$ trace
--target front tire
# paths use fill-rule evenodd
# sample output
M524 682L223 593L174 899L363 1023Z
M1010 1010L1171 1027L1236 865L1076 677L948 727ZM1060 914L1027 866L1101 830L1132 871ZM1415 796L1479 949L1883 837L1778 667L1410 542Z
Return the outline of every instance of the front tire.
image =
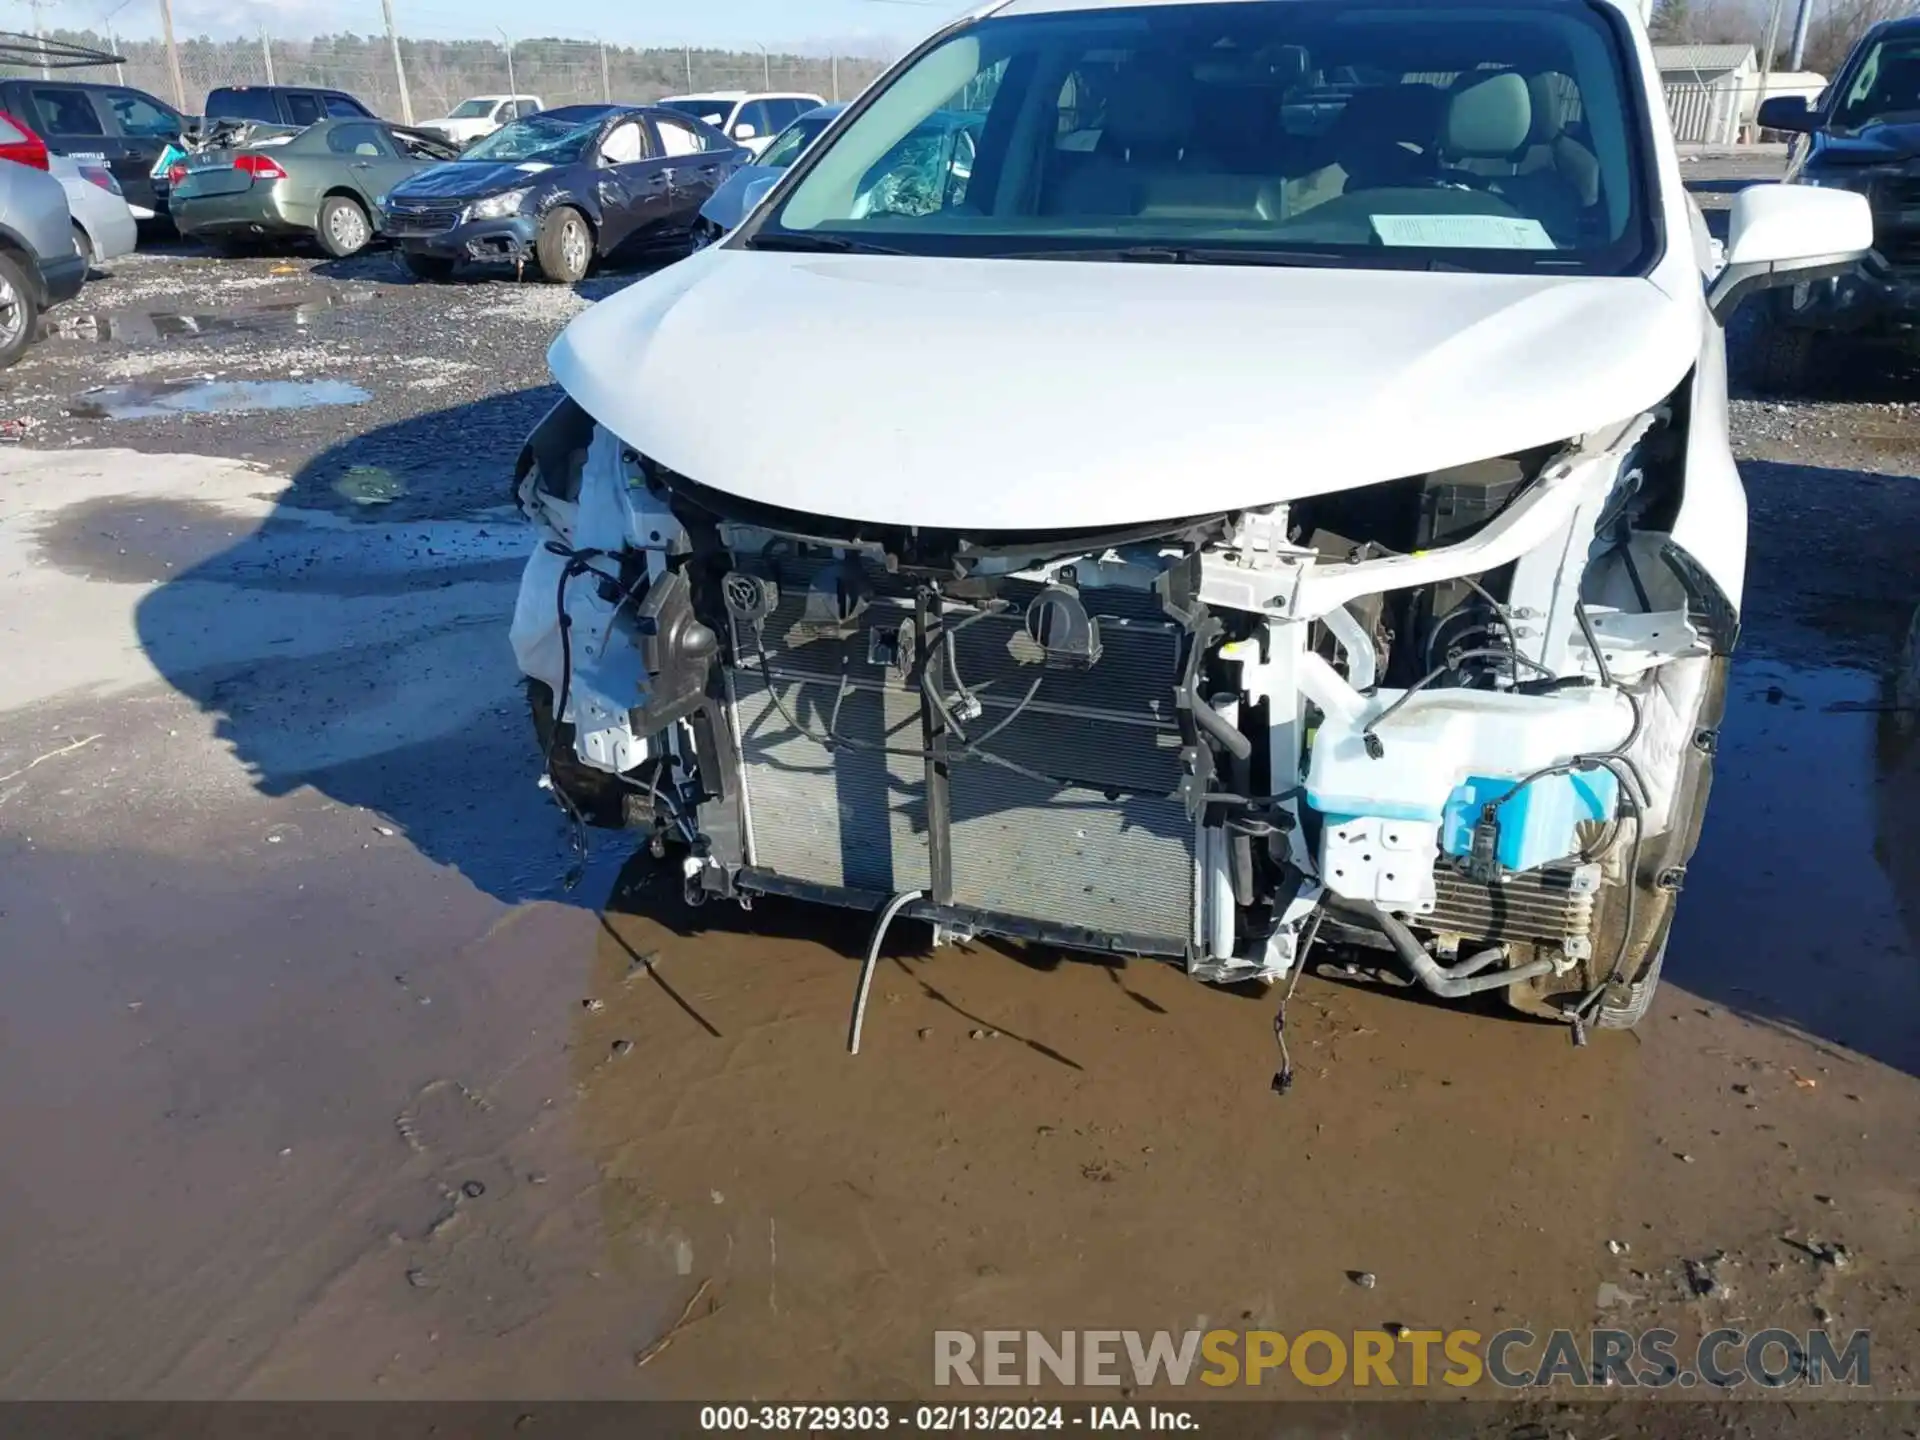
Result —
M1647 1015L1659 985L1686 870L1697 849L1712 788L1717 737L1724 715L1730 656L1721 653L1710 660L1700 704L1692 722L1694 741L1683 750L1667 828L1640 845L1638 871L1600 894L1591 935L1592 956L1565 977L1550 977L1505 991L1509 1007L1539 1018L1565 1020L1567 1007L1603 981L1609 981L1587 1018L1598 1029L1631 1029ZM1632 932L1626 937L1621 977L1613 978L1613 966L1623 958L1621 939L1629 915L1627 885L1632 885Z
M542 277L553 283L572 284L584 279L593 258L593 235L583 214L570 206L557 206L542 219L536 243L536 257Z
M323 201L318 212L315 235L320 246L330 257L347 258L362 251L373 239L373 227L367 212L355 199L334 194Z
M1631 1030L1643 1020L1650 1009L1660 982L1666 947L1664 940L1637 980L1608 987L1593 1017L1596 1029Z
M34 297L32 285L24 268L10 255L0 254L0 369L10 367L22 357L37 333L41 309Z
M575 728L570 722L556 725L554 711L556 698L551 688L538 680L529 680L526 687L532 723L539 749L539 758L564 809L577 813L585 823L599 829L625 829L628 822L626 789L617 778L580 762L574 750Z

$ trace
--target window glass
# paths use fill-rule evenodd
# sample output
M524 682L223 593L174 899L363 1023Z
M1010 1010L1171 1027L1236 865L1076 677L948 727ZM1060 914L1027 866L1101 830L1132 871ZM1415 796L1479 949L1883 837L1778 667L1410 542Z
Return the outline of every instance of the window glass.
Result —
M829 118L799 120L782 132L760 157L757 164L771 168L785 168L791 165L800 155L831 123Z
M767 104L758 100L742 103L727 129L727 133L734 139L763 138L770 136L779 128L769 117ZM752 136L745 133L748 126L752 126Z
M670 157L704 152L709 146L699 127L662 116L656 116L655 121L664 153Z
M279 117L271 92L247 88L220 87L210 92L207 99L205 114L212 118L251 120L278 123Z
M449 112L448 118L455 119L484 118L495 109L497 102L479 98L472 98L462 102Z
M134 90L116 89L104 92L102 97L112 112L122 135L144 138L171 138L179 134L180 124L177 114L153 99Z
M633 163L647 158L649 148L641 126L638 121L630 120L615 126L602 143L601 152L603 158L607 163L615 165Z
M327 142L329 150L337 154L381 158L392 158L393 154L388 136L378 127L371 124L335 124L327 130Z
M104 136L104 129L87 92L59 87L34 88L32 95L46 133L57 136Z
M792 98L779 98L765 102L765 107L769 118L770 130L777 132L792 124L806 109L811 108L806 102Z
M285 98L290 123L297 125L311 125L322 119L323 111L319 97L310 93L294 91L286 93Z
M350 97L337 94L328 94L323 97L326 114L332 118L366 118L369 112Z
M1207 260L1431 268L1437 260L1468 269L1618 272L1640 266L1652 247L1639 142L1647 106L1616 27L1583 0L1387 0L1363 8L1342 0L1258 4L1186 2L990 16L963 27L897 74L825 151L808 157L806 174L764 229L829 232L919 254L1114 256L1140 247L1205 249Z
M485 137L463 152L463 159L505 161L539 160L554 164L574 163L584 158L600 133L601 119L583 121L544 113L511 123Z
M1837 125L1853 131L1874 123L1920 115L1920 35L1895 35L1874 45L1849 85L1834 118Z
M694 97L679 99L671 99L660 102L662 107L693 117L717 129L724 129L728 119L734 108L734 101L721 98Z

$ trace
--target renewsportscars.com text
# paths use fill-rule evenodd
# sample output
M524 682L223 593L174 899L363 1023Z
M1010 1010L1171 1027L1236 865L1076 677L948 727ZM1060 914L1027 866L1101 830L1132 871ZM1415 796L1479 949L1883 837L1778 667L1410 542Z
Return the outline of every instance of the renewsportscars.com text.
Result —
M1715 1330L1684 1351L1672 1330L1504 1330L1488 1335L1469 1329L1335 1332L1316 1328L1290 1334L1271 1330L1158 1332L1092 1330L1045 1333L1031 1330L935 1331L934 1384L943 1387L994 1387L1242 1386L1471 1387L1487 1383L1507 1389L1554 1388L1733 1389L1871 1385L1871 1335L1858 1329L1841 1340L1825 1331Z

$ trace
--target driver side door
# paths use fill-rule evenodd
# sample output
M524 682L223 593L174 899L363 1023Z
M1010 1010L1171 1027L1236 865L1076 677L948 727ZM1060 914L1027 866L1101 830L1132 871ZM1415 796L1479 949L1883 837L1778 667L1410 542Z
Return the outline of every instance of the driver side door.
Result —
M611 259L645 245L649 233L663 224L671 215L671 191L666 160L659 154L651 133L638 117L628 117L615 124L600 141L595 186L600 212L600 253Z

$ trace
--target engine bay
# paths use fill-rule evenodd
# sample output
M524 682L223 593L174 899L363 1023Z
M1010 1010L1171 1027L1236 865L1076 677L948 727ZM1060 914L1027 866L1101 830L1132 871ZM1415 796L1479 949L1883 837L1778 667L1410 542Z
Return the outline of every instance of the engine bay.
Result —
M956 534L771 510L667 471L565 401L532 437L516 478L516 499L543 530L514 618L515 653L547 713L546 766L556 792L576 818L648 831L658 855L678 854L691 900L781 896L921 918L943 939L989 934L1088 951L1159 956L1212 983L1286 979L1321 938L1387 954L1386 972L1451 998L1493 989L1547 1015L1630 976L1664 938L1663 906L1634 903L1688 852L1699 756L1709 754L1715 666L1733 643L1731 613L1660 529L1669 414L1649 414L1562 445L1269 507L1095 532Z

